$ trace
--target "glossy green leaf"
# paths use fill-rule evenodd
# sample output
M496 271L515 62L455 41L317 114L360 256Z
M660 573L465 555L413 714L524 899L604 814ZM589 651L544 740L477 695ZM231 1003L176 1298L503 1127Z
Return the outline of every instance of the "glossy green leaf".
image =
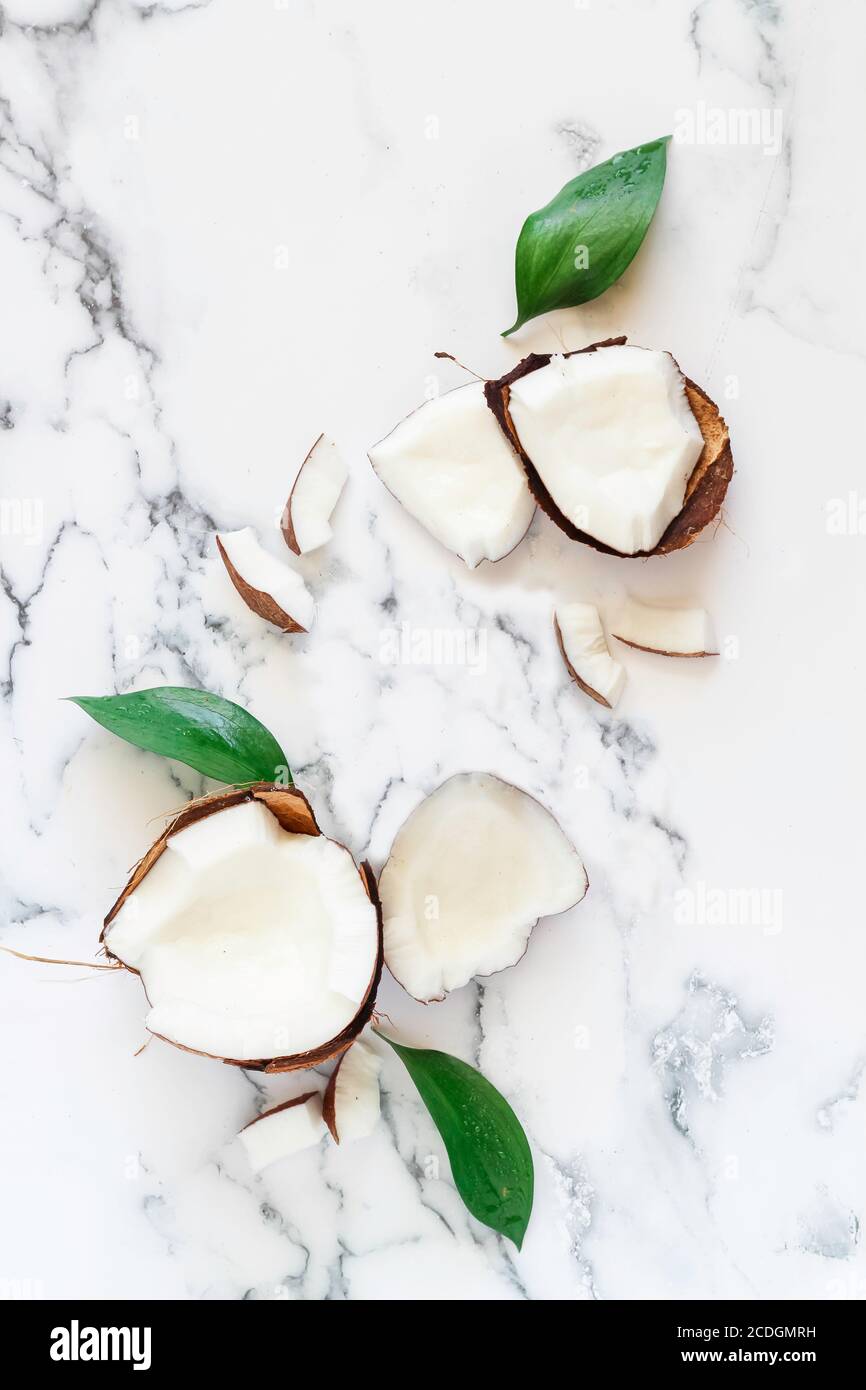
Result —
M502 336L507 336L535 316L552 310L574 307L598 297L622 275L642 243L658 203L665 181L667 136L619 154L571 180L545 207L527 217L517 242L515 271L518 312L516 322Z
M379 1033L402 1059L445 1144L458 1193L473 1216L521 1247L532 1209L534 1184L533 1162L528 1142L516 1115L504 1097L477 1071L459 1059L439 1051L408 1048Z
M256 719L237 704L205 691L165 686L113 697L69 697L102 726L138 747L180 761L207 776L229 784L279 781L287 785L292 781L285 755L271 733Z

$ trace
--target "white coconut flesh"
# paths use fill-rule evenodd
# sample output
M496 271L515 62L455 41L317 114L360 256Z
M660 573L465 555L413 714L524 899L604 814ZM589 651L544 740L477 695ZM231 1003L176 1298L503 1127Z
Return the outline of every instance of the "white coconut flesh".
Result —
M104 934L106 947L122 962L140 972L150 1007L146 1027L176 1044L219 1057L240 1061L297 1055L327 1043L352 1022L369 989L377 957L377 917L349 851L326 837L285 832L264 805L252 800L212 814L171 836L161 856L121 907Z
M524 536L536 508L521 465L487 404L482 382L462 386L422 405L371 450L369 457L377 475L404 507L440 542L461 557L471 569L484 560L496 561L510 552Z
M253 1171L259 1172L274 1162L319 1143L326 1132L322 1109L322 1100L318 1094L312 1094L265 1113L243 1129L238 1136Z
M614 636L627 644L650 651L673 656L701 656L717 654L712 620L705 609L650 605L630 597L612 629Z
M557 606L555 617L565 658L577 679L602 703L613 709L624 690L626 676L624 668L610 655L598 610L594 605L578 603Z
M486 976L514 964L524 953L531 930L539 918L565 911L585 896L587 879L582 861L551 814L530 795L490 774L472 773L453 776L422 802L399 830L379 882L384 918L385 958L392 973L417 1000L431 1001L479 976Z
M233 532L219 534L219 539L231 564L245 583L252 589L269 596L283 613L306 632L312 625L315 609L314 601L299 574L265 550L251 528L247 527ZM255 606L245 597L249 606Z
M330 519L348 477L347 468L334 442L324 436L320 436L305 460L295 482L289 502L290 519L298 553L304 554L319 548L330 540L333 534Z
M381 1060L368 1044L356 1041L339 1059L333 1076L331 1125L334 1138L341 1144L367 1137L371 1134L380 1116L380 1082ZM328 1104L326 1099L326 1120L328 1111Z
M683 377L670 353L624 345L569 356L555 355L550 363L517 379L510 387L509 410L513 426L523 448L556 506L578 529L624 555L652 549L683 506L687 484L704 446L701 432L688 403Z

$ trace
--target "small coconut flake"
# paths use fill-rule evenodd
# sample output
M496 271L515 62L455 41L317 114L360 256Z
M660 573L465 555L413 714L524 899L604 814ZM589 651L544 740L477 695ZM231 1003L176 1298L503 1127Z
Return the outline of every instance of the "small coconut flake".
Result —
M420 406L369 452L371 464L386 487L433 536L473 568L483 560L498 561L522 540L536 508L521 464L486 403L484 385L478 381L455 389Z
M625 686L626 674L623 667L611 657L604 634L598 610L593 604L573 603L559 606L554 612L554 625L561 652L568 670L580 688L593 699L607 708L613 708L617 703Z
M380 1096L379 1077L382 1061L368 1044L358 1040L338 1060L325 1092L323 1112L325 1121L336 1143L344 1143L367 1137L374 1129L380 1114Z
M259 616L286 632L307 632L311 627L315 610L313 599L299 574L278 560L263 547L250 527L216 536L218 551L234 586L248 607Z
M654 653L678 657L701 657L719 654L714 639L712 620L705 609L649 605L629 597L612 630L616 638L632 647Z
M534 797L488 773L463 773L449 779L415 808L399 831L380 879L386 961L394 977L418 1000L431 1003L477 976L486 976L513 965L524 954L531 931L540 917L561 913L581 900L589 886L583 863L552 815Z
M284 512L282 530L288 546L296 555L306 554L326 544L333 535L330 519L347 480L348 470L336 444L324 435L320 435L310 450L297 475Z
M245 1151L252 1171L258 1173L274 1162L318 1144L327 1131L323 1116L322 1099L318 1092L308 1092L264 1113L240 1131L238 1138Z

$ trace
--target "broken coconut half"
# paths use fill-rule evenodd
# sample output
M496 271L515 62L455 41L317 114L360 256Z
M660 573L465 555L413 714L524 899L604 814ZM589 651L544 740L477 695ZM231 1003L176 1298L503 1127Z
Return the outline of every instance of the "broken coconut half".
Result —
M614 708L624 688L626 677L625 669L610 656L598 610L594 605L581 603L559 605L554 614L554 626L560 650L569 672L580 688L594 700L607 708Z
M487 406L483 382L461 386L421 405L368 453L378 477L399 501L437 540L461 557L471 569L483 560L498 561L516 547L528 528L536 507L520 462Z
M272 1163L319 1143L326 1131L323 1115L322 1098L318 1092L308 1092L262 1114L241 1130L238 1137L245 1151L252 1171L258 1173Z
M149 1005L147 1030L180 1048L255 1070L284 1071L313 1066L339 1054L358 1036L372 1014L382 963L381 929L375 880L368 865L357 866L346 848L322 835L307 801L299 791L264 784L205 797L185 807L143 859L107 917L102 937L107 954L140 975Z
M632 647L649 652L679 657L702 657L719 654L714 640L712 620L706 610L698 608L684 608L649 605L630 597L611 631L617 639Z
M347 480L348 470L335 444L322 434L314 443L299 470L283 514L282 529L287 545L297 555L308 553L327 543L333 535L330 519Z
M339 1057L326 1089L323 1108L324 1120L334 1140L339 1143L349 1142L366 1137L373 1131L380 1115L380 1095L379 1076L381 1069L381 1060L369 1045L358 1040Z
M488 403L521 458L535 499L568 536L606 552L624 556L663 554L689 545L720 509L734 469L727 427L716 406L696 384L685 378L670 353L627 345L623 337L564 354L531 354L507 375L485 387Z
M314 602L300 575L279 561L262 547L251 527L216 536L217 547L232 583L248 607L259 616L286 632L307 632L311 627L314 614Z
M486 976L515 964L525 952L530 933L539 918L567 910L582 899L589 885L582 861L551 814L534 797L486 772L454 775L418 805L399 830L380 878L386 962L392 974L418 1001L433 1002L479 975Z

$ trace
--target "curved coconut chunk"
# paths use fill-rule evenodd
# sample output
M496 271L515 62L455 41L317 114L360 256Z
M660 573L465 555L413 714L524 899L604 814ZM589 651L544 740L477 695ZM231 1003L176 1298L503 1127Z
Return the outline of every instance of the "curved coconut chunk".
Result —
M393 975L420 1001L433 1001L478 975L488 975L514 964L523 955L533 926L540 917L562 912L584 897L588 884L582 861L551 814L529 794L487 773L454 775L415 808L398 833L379 882L384 918L385 959Z
M561 605L555 610L554 621L560 648L569 671L583 690L599 703L612 709L618 701L625 685L626 675L624 668L611 657L604 634L598 610L594 605L579 603Z
M687 484L703 448L703 436L687 399L684 378L670 353L616 344L601 351L553 356L548 364L515 380L510 386L508 406L513 427L525 452L557 507L576 528L625 555L652 549L683 506Z
M381 1060L368 1044L359 1041L353 1044L338 1060L327 1087L324 1103L324 1119L334 1139L339 1143L348 1142L367 1137L373 1130L380 1116L380 1097L379 1076L381 1069Z
M272 1163L318 1143L326 1132L322 1107L322 1100L318 1092L310 1092L264 1113L239 1132L238 1137L244 1149L253 1172L259 1172Z
M648 605L630 597L617 621L613 635L628 645L660 654L684 657L699 657L718 654L714 637L712 621L706 610L699 608L680 608Z
M312 624L315 608L314 601L299 574L278 560L262 547L251 527L216 536L218 550L233 584L249 608L284 631L308 631Z
M146 1021L149 1030L192 1050L239 1061L301 1054L328 1042L351 1023L368 991L378 956L377 915L348 850L327 837L283 832L272 813L258 801L246 801L202 819L169 838L160 857L106 928L104 939L109 952L140 973L151 1008Z
M471 383L422 404L368 454L374 469L387 488L432 535L473 569L484 559L495 561L509 553L521 540L531 522L535 506L521 465L486 403L483 383Z
M334 442L320 434L302 464L293 486L286 508L283 527L283 534L289 547L298 555L315 550L330 540L333 534L330 519L347 480L348 470Z

